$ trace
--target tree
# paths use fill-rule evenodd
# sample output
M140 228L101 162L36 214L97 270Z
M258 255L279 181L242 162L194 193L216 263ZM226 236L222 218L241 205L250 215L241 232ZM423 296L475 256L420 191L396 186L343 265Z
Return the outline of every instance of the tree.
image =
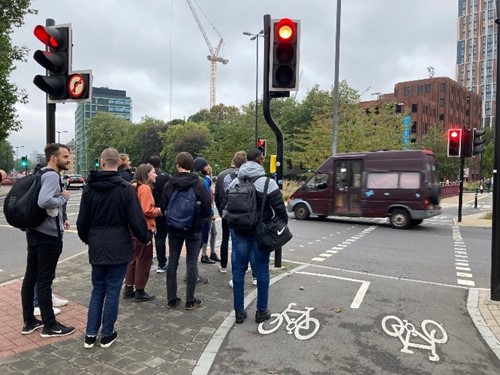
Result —
M0 140L0 169L6 171L7 173L14 169L15 165L14 157L14 153L12 145L6 140Z
M17 114L15 106L17 103L26 104L28 100L27 95L24 89L18 87L9 81L10 74L15 69L14 62L19 61L25 62L28 52L27 48L12 45L10 36L13 32L13 28L18 28L24 24L24 16L27 14L36 14L37 11L29 8L31 4L31 0L19 0L15 1L2 1L0 16L0 120L0 141L6 139L10 132L20 130L22 126Z
M132 126L127 135L128 139L128 145L127 152L131 156L132 165L137 165L148 162L149 157L152 155L160 155L163 149L162 135L168 130L168 125L162 120L156 119L147 116L142 119L140 123Z

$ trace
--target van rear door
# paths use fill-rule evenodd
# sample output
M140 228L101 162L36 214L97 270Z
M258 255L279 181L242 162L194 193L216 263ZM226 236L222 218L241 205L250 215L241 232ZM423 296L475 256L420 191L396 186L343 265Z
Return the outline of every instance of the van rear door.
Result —
M360 201L363 161L359 159L345 159L341 160L335 160L334 167L333 211L333 215L359 216L361 211Z

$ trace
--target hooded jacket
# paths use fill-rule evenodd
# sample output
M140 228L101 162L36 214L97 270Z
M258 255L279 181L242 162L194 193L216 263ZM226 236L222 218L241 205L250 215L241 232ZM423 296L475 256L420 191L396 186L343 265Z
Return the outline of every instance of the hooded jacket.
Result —
M169 181L166 183L162 193L161 206L162 213L165 213L174 190L186 191L193 186L197 201L200 202L199 209L199 214L196 218L192 228L189 232L194 232L201 231L202 219L210 217L211 207L211 200L209 192L206 189L203 181L195 174L187 172L181 172L170 177ZM183 231L168 227L168 231Z
M89 245L89 263L97 265L109 265L125 263L131 260L133 252L132 241L130 231L141 243L146 243L150 240L145 219L135 190L132 185L121 178L116 171L92 171L83 190L77 222L78 235L81 240Z
M276 218L283 222L288 223L288 215L283 200L281 192L275 180L270 179L267 191L267 195L262 217L258 218L261 221L267 222L274 218ZM241 166L238 172L238 176L232 181L228 188L229 189L243 179L251 180L253 178L261 176L261 178L257 178L253 183L257 194L257 206L260 214L263 199L263 195L266 179L264 167L258 163L253 161L248 161ZM236 230L236 234L247 237L251 237L255 236L255 228L250 228L247 230Z

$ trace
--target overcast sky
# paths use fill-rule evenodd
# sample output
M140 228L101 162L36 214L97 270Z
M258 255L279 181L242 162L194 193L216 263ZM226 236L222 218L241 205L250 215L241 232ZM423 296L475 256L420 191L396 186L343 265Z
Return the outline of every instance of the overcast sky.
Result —
M210 63L207 59L209 49L185 0L34 0L31 5L38 10L38 15L26 17L24 26L13 33L13 43L30 49L29 62L19 64L10 79L29 93L29 104L16 107L24 128L7 139L14 146L23 146L18 155L30 154L34 151L42 152L45 144L45 94L33 85L33 76L45 72L32 58L33 52L44 47L32 34L37 23L44 25L47 18L55 19L56 24L71 23L73 31L73 70L93 69L94 86L125 90L132 100L133 122L139 122L145 115L168 121L177 118L186 118L209 105ZM342 5L341 24L340 78L361 93L364 100L375 99L371 93L392 91L396 82L428 78L427 66L434 66L436 76L455 77L457 12L457 0L343 0ZM217 102L238 107L255 100L256 76L256 42L243 35L243 31L258 32L263 28L263 16L269 13L273 19L285 17L301 20L301 52L300 67L302 74L298 99L302 98L313 85L319 84L322 89L331 89L334 79L336 0L192 0L213 47L218 44L219 38L212 25L224 39L222 56L230 61L227 65L218 64ZM74 136L74 114L76 103L57 104L56 130L69 132L60 134L61 142L68 143ZM259 98L262 94L262 38L259 44Z

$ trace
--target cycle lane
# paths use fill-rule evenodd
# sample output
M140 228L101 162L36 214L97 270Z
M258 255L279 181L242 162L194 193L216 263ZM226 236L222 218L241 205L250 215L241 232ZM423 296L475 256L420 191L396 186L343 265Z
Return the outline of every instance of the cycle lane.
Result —
M468 313L466 304L468 289L459 286L349 272L327 267L304 265L298 270L283 277L272 286L270 292L270 307L273 313L281 313L282 324L278 328L267 321L263 331L275 329L272 333L262 334L254 321L255 303L251 303L247 309L249 317L243 325L232 325L213 358L209 374L259 374L263 373L290 374L320 373L351 374L447 374L454 373L497 374L500 362L478 333ZM320 328L314 333L316 318Z

